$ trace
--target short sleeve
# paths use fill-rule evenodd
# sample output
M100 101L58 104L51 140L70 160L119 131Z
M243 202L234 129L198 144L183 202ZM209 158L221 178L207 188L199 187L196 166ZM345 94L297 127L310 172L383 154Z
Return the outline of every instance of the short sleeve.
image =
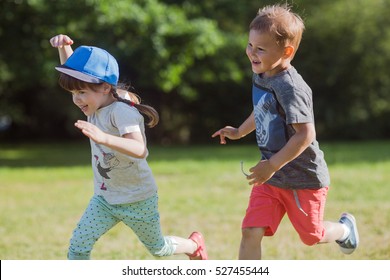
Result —
M141 132L141 126L143 126L143 117L136 108L125 103L121 102L117 102L115 110L113 110L112 121L113 126L117 127L118 130L121 136L128 133Z

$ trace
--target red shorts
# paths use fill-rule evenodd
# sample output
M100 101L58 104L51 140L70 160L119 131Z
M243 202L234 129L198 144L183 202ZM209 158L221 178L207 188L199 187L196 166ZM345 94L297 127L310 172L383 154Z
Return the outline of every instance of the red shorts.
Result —
M324 235L323 218L328 187L317 189L302 189L296 190L297 198L295 198L293 190L289 189L283 189L266 184L254 186L251 193L248 207L242 223L242 228L256 227L257 228L265 228L265 236L273 236L286 212L292 224L298 233L302 241L308 245L313 245L319 242ZM299 210L299 203L303 211Z

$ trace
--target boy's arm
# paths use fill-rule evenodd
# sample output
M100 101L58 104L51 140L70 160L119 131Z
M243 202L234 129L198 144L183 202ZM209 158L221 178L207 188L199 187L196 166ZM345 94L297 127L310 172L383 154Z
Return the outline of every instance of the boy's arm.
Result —
M254 116L254 112L252 111L251 115L242 123L238 129L238 134L239 138L241 138L245 136L255 130L256 128Z
M251 174L246 178L250 180L250 184L261 184L265 182L273 176L275 172L281 169L285 165L289 162L293 160L301 154L315 139L316 135L315 128L313 123L302 123L300 124L294 124L292 125L296 132L289 140L286 144L280 151L275 154L268 160L262 160L255 166L250 169Z
M276 171L280 169L285 165L300 155L315 139L316 135L315 128L313 123L304 123L300 124L294 124L292 125L295 131L295 133L281 150L269 159L271 165Z
M252 132L255 128L254 113L253 111L250 116L241 124L239 128L235 128L230 126L227 126L219 130L212 135L212 137L220 136L220 143L222 144L226 144L226 137L232 140L236 140L241 138Z

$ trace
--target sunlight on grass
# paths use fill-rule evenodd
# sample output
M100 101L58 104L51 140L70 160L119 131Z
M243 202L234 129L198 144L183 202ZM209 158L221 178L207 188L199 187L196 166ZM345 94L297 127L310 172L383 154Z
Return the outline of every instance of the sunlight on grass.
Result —
M62 145L48 145L4 146L0 158L0 208L0 259L65 259L70 236L93 192L88 143ZM149 163L154 173L159 189L159 204L163 234L186 237L194 230L202 231L205 235L209 253L211 259L237 259L241 221L246 209L250 188L240 169L240 161L244 159L246 171L257 162L259 155L256 146L219 145L200 147L150 147ZM286 217L273 238L265 238L263 255L265 259L390 259L390 235L387 229L390 228L390 142L376 142L371 143L330 143L323 146L328 163L332 179L325 215L325 219L336 220L343 211L350 211L357 217L361 239L360 248L350 256L343 255L336 244L307 247L302 243ZM156 259L148 253L131 230L123 225L117 225L97 242L92 255L93 259ZM187 256L171 256L163 259L187 259Z

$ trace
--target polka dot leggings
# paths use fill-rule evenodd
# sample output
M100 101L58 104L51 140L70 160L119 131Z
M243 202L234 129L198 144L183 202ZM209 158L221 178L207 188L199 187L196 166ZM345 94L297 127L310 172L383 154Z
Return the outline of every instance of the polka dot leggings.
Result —
M128 204L112 205L106 202L102 196L93 196L87 208L73 233L70 243L68 255L68 259L89 259L93 246L99 238L118 223L123 222L132 229L139 239L153 256L168 256L174 253L177 245L172 237L164 237L161 232L159 212L158 211L158 197L156 193L154 196L142 201Z

